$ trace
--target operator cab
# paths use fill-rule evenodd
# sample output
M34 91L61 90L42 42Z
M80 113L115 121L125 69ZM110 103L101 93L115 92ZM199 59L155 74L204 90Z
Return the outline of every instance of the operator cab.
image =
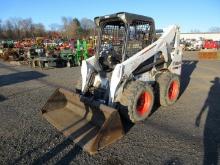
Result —
M124 61L152 43L155 37L155 27L154 22L152 18L123 12L94 18L98 31L98 41L97 48L96 57L101 65L103 70L107 71L111 71L115 65Z

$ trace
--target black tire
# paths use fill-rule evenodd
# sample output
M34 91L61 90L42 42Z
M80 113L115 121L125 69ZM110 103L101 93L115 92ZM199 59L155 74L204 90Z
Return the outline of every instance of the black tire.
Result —
M180 79L178 75L170 73L171 72L164 72L158 77L157 81L158 85L159 99L160 105L165 106L171 105L175 103L177 100L179 96L180 90Z
M119 101L120 103L119 110L122 116L124 117L133 123L139 122L144 120L148 117L151 112L154 102L154 95L152 87L146 83L145 83L138 81L132 81L128 83L123 91L121 96L119 96Z

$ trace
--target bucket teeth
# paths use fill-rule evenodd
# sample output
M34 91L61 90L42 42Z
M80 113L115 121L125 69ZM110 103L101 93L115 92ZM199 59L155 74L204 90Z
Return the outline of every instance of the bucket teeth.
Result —
M117 110L102 104L96 101L92 101L85 97L81 97L77 94L71 92L64 89L57 89L54 93L48 100L42 110L43 117L47 119L49 123L50 123L65 135L71 139L85 150L91 154L95 153L99 150L121 138L124 134L124 131L120 117L120 116Z

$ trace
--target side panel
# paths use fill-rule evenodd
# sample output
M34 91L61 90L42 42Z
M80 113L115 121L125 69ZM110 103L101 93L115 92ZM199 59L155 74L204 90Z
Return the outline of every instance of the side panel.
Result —
M81 71L82 81L82 89L81 87L82 92L86 92L87 88L88 82L92 73L94 72L96 67L95 66L95 56L91 57L89 59L85 60L82 61Z

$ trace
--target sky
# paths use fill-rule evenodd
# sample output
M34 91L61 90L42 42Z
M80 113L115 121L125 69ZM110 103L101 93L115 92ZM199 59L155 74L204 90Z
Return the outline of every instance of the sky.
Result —
M220 0L0 0L0 19L4 21L5 20L11 18L32 18L34 23L43 23L49 31L51 24L62 24L61 17L76 17L80 19L85 17L91 19L95 17L114 13L123 11L147 16L154 18L156 26L159 29L170 25L171 24L176 24L180 26L182 32L189 32L193 30L199 30L202 32L210 31L208 30L212 27L220 27Z

